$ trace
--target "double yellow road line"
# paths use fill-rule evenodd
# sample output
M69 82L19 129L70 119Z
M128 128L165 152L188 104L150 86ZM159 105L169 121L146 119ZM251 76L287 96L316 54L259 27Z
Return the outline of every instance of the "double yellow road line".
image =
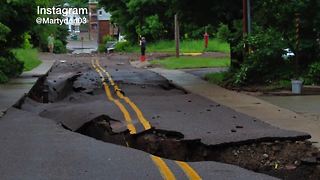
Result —
M131 116L129 112L120 100L122 100L132 108L145 130L151 129L151 126L148 120L144 116L140 109L136 105L136 104L123 94L121 90L118 86L113 80L110 74L105 69L101 67L99 60L96 58L91 60L92 66L96 71L99 75L102 81L106 95L107 95L108 100L112 102L119 108L123 115L130 133L131 134L137 134L137 130L132 121ZM163 178L169 180L176 180L175 176L162 158L156 156L150 155L151 159L158 168ZM176 164L182 169L189 179L196 180L202 179L197 172L185 162L175 161ZM112 94L110 89L109 84L111 85L117 97L118 98L114 98ZM107 84L106 77L108 81Z

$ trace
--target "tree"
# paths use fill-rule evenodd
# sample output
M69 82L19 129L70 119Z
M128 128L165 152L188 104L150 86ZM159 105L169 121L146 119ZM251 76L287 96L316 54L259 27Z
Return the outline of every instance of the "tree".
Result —
M56 40L55 45L55 46L57 50L59 49L58 53L64 53L66 50L66 46L67 42L66 40L68 33L67 27L63 25L45 24L35 24L35 22L29 31L29 32L31 36L31 40L32 44L39 48L43 51L47 51L47 39L50 34L54 35ZM37 0L35 5L42 7L46 7L61 6L65 3L64 2L63 0ZM43 15L39 15L37 16L44 17L51 17L53 16ZM73 0L71 1L74 2L80 2L80 0L79 1Z
M111 12L112 16L112 21L119 25L126 35L128 39L132 42L136 42L141 34L141 36L146 36L149 41L151 40L162 39L172 36L173 30L173 17L174 11L173 11L175 0L152 0L148 1L142 0L126 0L122 1L114 0L102 0L100 3L105 6L107 10Z
M235 45L232 49L234 53L242 54L243 50L243 43L249 44L251 51L244 55L245 59L237 66L235 66L233 74L236 78L235 82L243 81L238 84L255 83L268 83L278 79L287 79L301 77L305 74L311 64L320 59L319 49L320 49L318 38L319 36L319 10L320 1L314 0L290 0L286 1L276 0L256 0L253 5L253 33L248 37L241 37L241 27L237 25L232 26L239 31L231 34L231 39L234 39ZM285 48L289 48L294 51L296 57L285 61L281 58ZM298 60L298 71L293 67L297 65L296 60ZM259 74L258 78L254 78Z
M35 14L35 4L33 1L23 0L4 0L0 2L0 48L0 83L6 82L11 77L17 76L22 73L23 67L23 63L17 60L11 51L10 52L11 48L17 47L21 45L26 32L29 30L34 20Z
M23 39L23 34L27 31L29 30L33 23L35 18L36 9L36 5L34 1L24 0L5 0L0 2L0 22L5 25L12 30L10 32L8 35L10 40L7 41L5 46L8 47L16 47L20 45Z

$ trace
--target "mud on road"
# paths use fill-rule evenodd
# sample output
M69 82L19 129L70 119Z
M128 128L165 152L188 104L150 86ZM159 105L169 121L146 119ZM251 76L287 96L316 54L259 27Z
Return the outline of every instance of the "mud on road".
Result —
M107 142L137 149L165 158L184 161L217 161L236 165L244 168L284 179L320 179L320 152L309 142L305 140L310 137L305 133L290 132L278 129L252 118L246 116L196 95L190 94L182 89L176 87L165 79L150 71L132 68L128 63L130 55L119 55L96 57L101 63L101 67L107 69L123 95L130 97L145 114L151 125L152 129L144 130L137 117L132 119L132 123L137 129L137 134L130 133L126 122L118 107L112 102L107 100L106 93L99 74L91 65L92 56L73 56L59 57L67 62L58 61L46 77L41 78L29 94L17 107L23 110L31 112L43 117L54 120L62 125L65 129ZM117 92L111 91L112 95L116 97ZM227 125L226 131L219 132ZM129 114L135 114L130 109Z

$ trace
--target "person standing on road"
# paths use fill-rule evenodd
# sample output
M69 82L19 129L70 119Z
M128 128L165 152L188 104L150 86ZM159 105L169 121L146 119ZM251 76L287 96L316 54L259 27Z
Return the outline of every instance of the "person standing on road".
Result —
M54 37L52 33L51 35L49 35L47 40L48 42L48 48L50 53L53 53L54 45Z
M140 61L143 62L146 60L145 54L146 48L146 42L145 37L141 37L140 42L141 52Z

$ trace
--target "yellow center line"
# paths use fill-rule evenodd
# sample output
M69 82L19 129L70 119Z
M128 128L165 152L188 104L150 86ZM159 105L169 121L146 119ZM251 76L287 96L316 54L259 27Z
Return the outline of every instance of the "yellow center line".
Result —
M163 178L163 179L168 180L174 180L176 179L175 176L167 165L161 158L156 156L150 155L150 156L153 161L157 166Z
M121 91L117 84L115 84L110 74L103 68L101 66L98 59L97 58L96 63L98 68L104 72L107 76L110 83L113 87L116 93L119 98L125 100L126 103L130 105L130 106L135 112L139 120L143 126L145 130L151 129L151 126L149 122L143 115L143 114L140 109L136 106L134 102L133 102L127 97L123 95L120 91Z
M103 79L103 83L105 87L107 95L110 100L110 98L116 103L117 101L128 114L130 118L130 115L123 105L117 100L112 97L108 84L104 81L105 79L101 72L102 70L106 75L108 79L108 80L113 87L116 93L119 98L125 100L125 102L131 106L131 107L135 112L138 117L139 120L147 131L149 128L150 130L151 126L148 120L144 117L142 112L141 111L129 98L125 96L121 93L121 89L115 84L110 74L103 68L101 66L98 59L96 59L96 66L92 61L93 65L93 66ZM156 156L150 155L150 156L154 163L158 168L163 178L167 180L174 180L176 179L174 175L170 169L167 165L162 159L162 158ZM177 161L175 161L180 167L188 177L191 180L200 180L201 178L195 170L185 162ZM121 109L119 106L118 107ZM130 120L131 122L131 117Z
M130 134L136 134L137 132L135 127L132 122L132 119L129 113L125 107L120 101L113 98L109 87L107 83L105 83L105 79L101 72L95 65L92 60L92 65L96 71L97 71L100 76L103 83L105 92L107 96L110 101L117 105L117 106L121 111L122 112L126 122L127 126L127 127L129 130Z
M175 161L185 173L188 177L191 180L200 180L202 179L196 171L185 162L179 161Z

